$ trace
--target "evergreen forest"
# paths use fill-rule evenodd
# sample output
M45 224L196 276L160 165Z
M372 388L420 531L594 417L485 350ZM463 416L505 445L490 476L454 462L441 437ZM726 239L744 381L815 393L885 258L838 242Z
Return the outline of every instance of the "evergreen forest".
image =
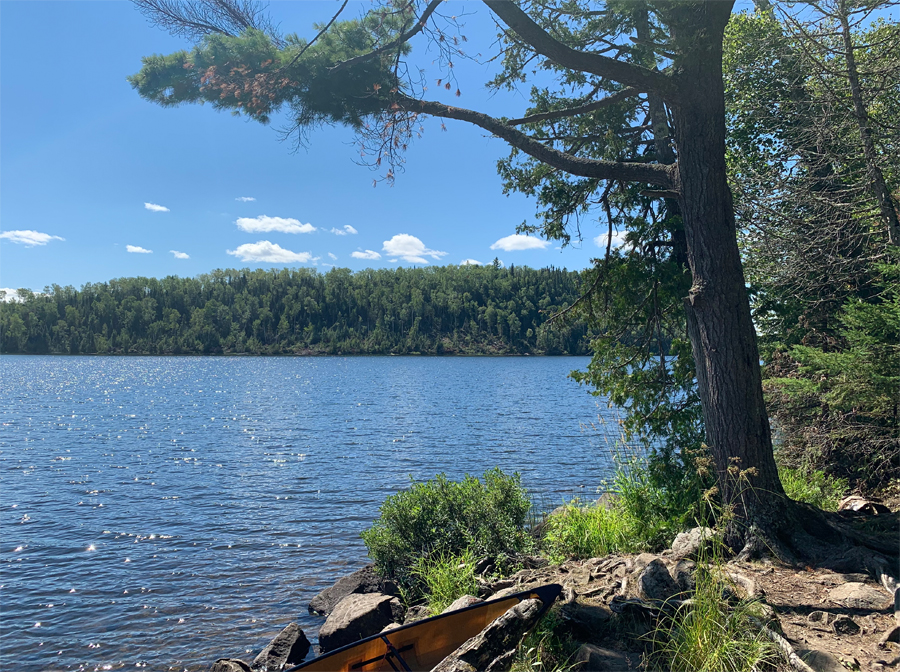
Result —
M38 294L21 289L19 301L0 302L0 349L3 353L168 355L175 354L515 354L586 355L590 349L584 320L547 321L551 316L575 303L579 296L580 273L553 268L537 269L496 265L383 269L355 272L339 267L322 274L310 268L219 270L193 278L123 278L84 286L80 289L55 285Z

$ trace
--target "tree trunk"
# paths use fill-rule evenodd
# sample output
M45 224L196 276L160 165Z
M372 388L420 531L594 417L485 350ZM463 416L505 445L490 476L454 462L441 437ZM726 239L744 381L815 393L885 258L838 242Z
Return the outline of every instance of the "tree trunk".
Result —
M735 519L733 543L752 543L752 529L762 530L765 538L774 534L785 500L774 460L768 419L763 398L759 355L737 243L734 214L725 165L725 116L722 71L722 35L732 6L729 2L684 5L678 10L676 39L691 44L685 59L678 63L681 97L674 109L680 205L684 221L692 286L685 304L708 443L717 468L719 486L726 505L734 506Z
M846 3L841 1L839 15L847 71L856 118L865 156L870 188L878 204L882 220L887 230L889 243L893 245L900 245L900 223L896 207L879 165L877 152L873 141L867 111L862 95L846 7Z

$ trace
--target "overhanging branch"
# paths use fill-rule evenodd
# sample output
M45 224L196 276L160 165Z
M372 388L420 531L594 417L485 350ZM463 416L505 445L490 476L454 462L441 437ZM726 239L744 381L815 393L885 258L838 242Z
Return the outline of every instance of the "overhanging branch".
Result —
M668 101L675 101L678 96L678 89L674 80L669 76L663 73L605 56L576 50L557 40L544 30L514 3L507 0L483 0L488 7L511 29L537 52L564 67L574 70L594 74L615 81L633 88L640 92L655 92Z
M545 145L517 129L495 118L480 112L432 101L425 101L398 94L395 99L397 108L411 112L422 113L438 117L466 121L486 130L524 152L546 164L577 176L599 179L618 180L651 184L672 190L675 185L671 168L663 165L597 160L574 156Z
M595 111L611 105L639 94L637 90L630 87L610 95L600 100L580 106L530 115L522 118L510 120L506 123L509 125L518 125L548 120L571 117Z

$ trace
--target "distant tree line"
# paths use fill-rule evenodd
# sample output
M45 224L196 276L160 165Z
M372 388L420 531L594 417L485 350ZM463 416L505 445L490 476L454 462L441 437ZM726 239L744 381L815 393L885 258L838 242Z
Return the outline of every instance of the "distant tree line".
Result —
M57 354L513 354L584 355L591 352L587 326L582 319L548 322L549 316L573 304L579 297L580 273L553 268L501 267L496 265L369 270L355 272L337 267L324 274L308 268L267 270L218 270L192 278L122 278L77 288L52 285L41 294L19 289L20 300L0 302L0 353Z

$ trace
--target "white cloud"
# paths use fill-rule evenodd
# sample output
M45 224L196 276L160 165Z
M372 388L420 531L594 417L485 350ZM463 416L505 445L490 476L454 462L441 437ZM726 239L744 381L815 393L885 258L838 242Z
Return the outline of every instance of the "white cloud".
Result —
M12 230L0 233L0 239L5 239L31 247L45 245L52 240L64 240L64 238L32 230Z
M341 236L348 235L355 235L359 232L354 227L349 225L346 225L340 229L336 228L331 228L331 233Z
M375 251L369 250L363 251L353 251L350 255L354 258L361 259L376 260L381 258L381 254Z
M151 254L153 250L146 249L142 247L138 246L130 245L126 245L126 250L130 253Z
M238 197L234 200L241 202L252 202L256 201L256 197L241 196L243 197Z
M22 300L18 293L17 289L7 288L0 288L0 301L12 303L21 302Z
M278 232L295 234L302 233L311 233L317 228L308 223L302 224L299 220L291 218L269 217L264 214L255 218L237 218L236 223L241 230L249 232Z
M170 253L172 253L176 259L188 259L190 258L188 254L186 253L174 250L170 250Z
M612 248L617 248L625 243L626 231L614 231L612 238ZM608 233L597 235L592 241L599 247L604 249L607 247L608 237Z
M418 238L408 234L398 234L383 243L383 251L390 256L398 257L410 263L429 263L424 257L429 256L436 260L448 253L426 248L423 242Z
M473 265L480 266L485 265L481 262L473 259L466 259L462 261L461 261L459 265L462 266Z
M518 251L533 249L544 249L552 244L548 241L539 239L535 237L522 234L514 234L498 240L489 247L493 250Z
M333 260L337 260L338 257L332 253L328 252L330 253L327 253L330 259L331 258Z
M168 212L171 210L164 206L152 203L145 202L144 205L145 209L155 212Z
M227 254L237 257L246 262L250 261L270 263L305 263L316 260L309 251L298 253L283 248L276 244L269 241L264 240L251 244L242 244L234 250L226 250Z

